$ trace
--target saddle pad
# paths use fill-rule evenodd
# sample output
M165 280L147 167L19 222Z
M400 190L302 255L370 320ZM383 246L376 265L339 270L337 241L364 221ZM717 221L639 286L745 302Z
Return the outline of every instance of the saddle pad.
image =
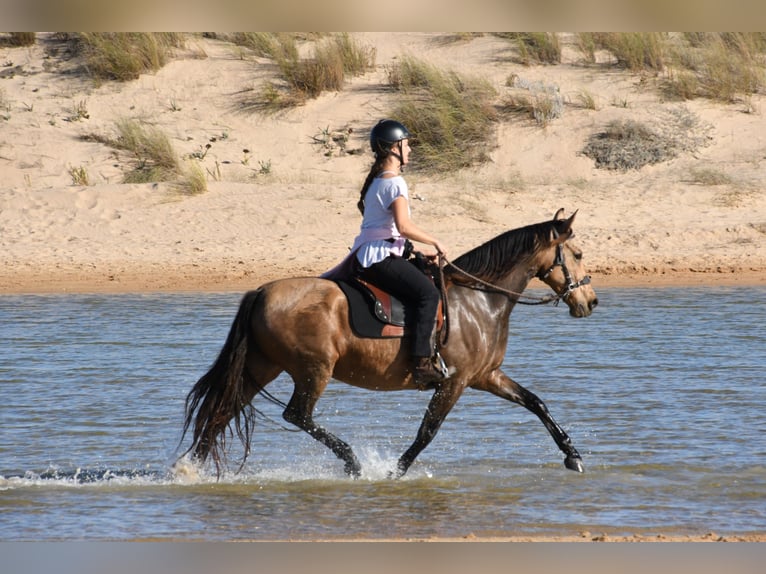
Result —
M342 280L335 280L348 299L349 308L349 320L351 328L357 336L368 338L395 338L404 336L404 328L384 322L378 319L374 310L374 303L368 293L364 292L362 287L355 282L349 282Z

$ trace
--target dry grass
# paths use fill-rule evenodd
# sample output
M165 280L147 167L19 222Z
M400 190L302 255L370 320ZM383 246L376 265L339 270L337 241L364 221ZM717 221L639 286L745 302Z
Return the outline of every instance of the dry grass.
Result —
M11 102L2 86L0 86L0 119L5 120L10 120Z
M87 170L82 166L77 167L71 167L67 170L69 174L72 179L72 184L79 186L90 186L90 179Z
M285 57L298 59L298 50L294 35L284 34L278 34L266 32L244 32L231 34L228 39L233 43L244 47L250 50L255 56L274 59L279 59Z
M733 182L732 178L727 174L719 170L708 168L692 168L689 172L689 181L695 184L707 186L714 186L727 185Z
M160 130L134 119L121 119L116 122L116 138L95 134L82 135L82 140L98 142L129 154L131 169L123 176L123 183L144 183L169 182L175 191L192 194L207 191L207 181L199 163L193 160L184 164L179 157L166 134Z
M142 73L157 71L169 61L173 48L182 46L184 42L183 34L169 33L76 33L69 38L75 52L81 55L84 61L84 66L90 76L97 80L107 80L128 81L138 78Z
M267 34L249 35L249 42L242 45L252 45L259 55L273 59L279 71L277 80L264 83L259 89L246 92L240 103L243 110L270 113L303 104L307 99L316 98L323 92L342 90L348 78L366 73L374 67L376 54L374 48L364 46L353 40L347 32L320 39L314 47L313 56L300 58L295 36L283 34Z
M529 82L515 75L508 79L507 84L512 90L503 96L501 108L504 112L528 117L533 120L539 125L545 127L553 120L561 116L564 109L564 101L558 86L545 84L541 82Z
M172 146L166 134L158 129L145 125L136 120L124 119L117 122L118 137L112 142L113 147L126 151L133 156L134 168L126 174L123 181L127 183L142 183L162 181L171 181L177 178L181 171L179 158Z
M575 100L579 106L585 109L594 110L598 110L598 105L596 100L596 96L588 90L581 90L575 95Z
M686 34L681 42L674 48L674 63L669 69L663 87L667 96L686 100L701 97L724 102L734 102L762 90L766 84L765 58L766 42L762 33L705 33L703 34Z
M451 71L446 71L412 57L404 56L387 68L389 86L400 93L399 104L386 114L407 125L413 134L412 145L417 151L417 164L412 165L414 170L432 173L445 173L486 161L494 133L494 123L499 119L494 103L497 93L490 83L480 78L468 78Z
M513 42L518 52L518 61L524 65L528 66L538 64L557 64L561 62L561 46L558 34L542 32L540 33L525 33L515 32L511 33L499 33L495 35Z
M207 191L207 179L199 161L191 160L187 162L179 175L177 180L173 183L173 187L177 192L188 195L194 195L203 193Z
M666 41L667 35L663 33L647 33L620 32L616 33L578 33L577 46L583 51L587 61L595 61L595 50L600 49L608 51L616 60L618 65L634 71L645 70L661 71L665 65L666 57Z
M735 102L763 90L766 85L766 32L730 32L724 33L702 32L689 32L681 34L617 32L613 33L578 33L575 37L575 44L588 63L596 63L596 50L603 50L612 55L617 65L635 72L650 72L664 75L661 85L664 95L670 98L685 100L701 97L724 102Z
M11 32L9 33L0 33L0 46L19 47L32 45L36 43L36 32Z

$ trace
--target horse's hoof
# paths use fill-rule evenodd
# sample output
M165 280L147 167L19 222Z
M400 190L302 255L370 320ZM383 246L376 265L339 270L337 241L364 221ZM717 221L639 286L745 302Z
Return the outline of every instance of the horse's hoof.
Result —
M578 456L567 456L564 462L566 468L580 473L584 473L584 467L581 458Z
M348 476L354 479L359 479L361 476L361 467L358 463L356 464L347 464L344 469Z
M401 478L406 472L406 469L402 469L402 467L398 465L397 465L396 469L388 472L388 479L391 480L397 480Z

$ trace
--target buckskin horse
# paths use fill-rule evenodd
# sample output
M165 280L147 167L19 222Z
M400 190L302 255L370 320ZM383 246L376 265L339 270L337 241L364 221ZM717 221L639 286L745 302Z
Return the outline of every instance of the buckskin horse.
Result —
M416 390L409 367L408 345L400 338L361 338L350 329L348 301L336 282L324 278L304 277L275 280L245 294L218 358L187 394L182 440L193 427L192 445L183 453L202 465L211 456L219 474L226 457L227 439L235 433L244 446L243 466L248 455L257 410L251 403L257 393L271 396L263 389L285 370L294 382L293 393L283 412L283 418L332 450L351 477L361 477L361 466L351 446L315 422L312 412L331 378L372 391ZM542 400L501 371L508 340L510 314L517 303L535 299L522 293L535 276L552 288L554 294L535 302L564 301L572 317L588 317L599 302L584 269L581 252L572 240L575 214L563 219L561 208L551 220L508 231L458 257L454 262L442 261L441 272L448 312L448 336L439 351L449 370L447 378L437 383L414 441L399 459L390 477L402 477L423 449L433 440L443 421L467 387L488 392L521 405L537 415L565 456L564 467L583 473L582 459L567 434L555 421Z

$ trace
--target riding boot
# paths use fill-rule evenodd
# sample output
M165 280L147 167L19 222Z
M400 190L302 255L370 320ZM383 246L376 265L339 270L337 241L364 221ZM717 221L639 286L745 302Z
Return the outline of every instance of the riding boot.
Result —
M431 357L417 357L415 360L415 366L413 370L414 382L419 389L424 390L435 387L436 382L443 380L444 376L435 366Z

